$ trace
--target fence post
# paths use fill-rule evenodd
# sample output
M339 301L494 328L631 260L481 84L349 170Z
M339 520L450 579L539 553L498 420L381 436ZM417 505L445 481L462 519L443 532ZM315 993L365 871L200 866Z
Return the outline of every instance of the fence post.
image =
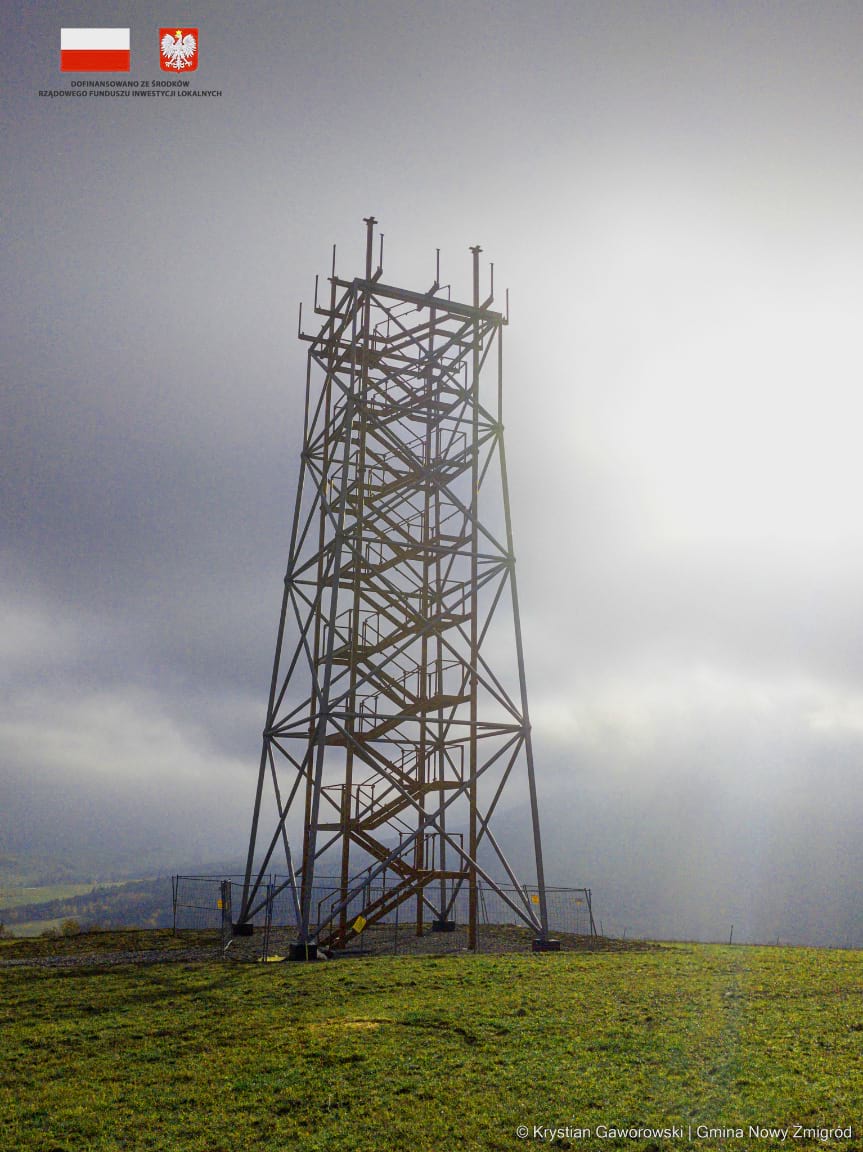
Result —
M398 955L399 916L400 908L400 903L396 903L395 910L394 939L394 955Z
M275 886L271 879L267 886L266 893L266 908L265 925L262 943L262 954L261 958L263 962L267 962L269 955L270 933L271 931Z
M177 931L177 909L178 893L179 875L172 875L171 879L172 883L172 910L173 914L172 921L172 935L176 937Z
M585 889L589 915L590 933L592 937L596 937L597 933L592 910L592 893L590 888Z
M370 883L367 878L363 891L363 904L361 912L365 912L371 902ZM365 955L365 924L360 935L360 951L361 955Z
M222 880L220 884L221 930L222 951L226 951L233 939L231 897L232 884L230 880Z

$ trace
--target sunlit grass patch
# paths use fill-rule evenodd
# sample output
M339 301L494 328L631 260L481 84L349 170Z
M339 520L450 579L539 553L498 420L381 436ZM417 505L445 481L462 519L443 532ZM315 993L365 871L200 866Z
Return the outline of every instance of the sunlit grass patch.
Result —
M460 956L438 961L385 958L303 965L176 964L108 970L2 971L1 1026L6 1057L0 1072L0 1147L23 1149L219 1149L431 1150L516 1148L518 1125L645 1125L852 1124L860 1136L863 1071L863 961L853 952L681 946L633 954ZM605 1139L601 1147L649 1148L651 1141ZM746 1144L699 1140L691 1147L742 1147ZM766 1138L757 1149L790 1146Z

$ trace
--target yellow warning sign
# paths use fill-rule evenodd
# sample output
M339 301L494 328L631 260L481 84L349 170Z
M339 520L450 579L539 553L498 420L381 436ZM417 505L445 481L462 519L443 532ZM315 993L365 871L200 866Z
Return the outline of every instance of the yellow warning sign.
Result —
M223 903L221 897L217 902L217 907L220 911L223 907Z
M362 932L366 925L367 921L362 915L358 915L352 926L354 932L358 934Z
M540 902L539 895L537 894L532 894L531 899L532 903L537 904L541 903Z

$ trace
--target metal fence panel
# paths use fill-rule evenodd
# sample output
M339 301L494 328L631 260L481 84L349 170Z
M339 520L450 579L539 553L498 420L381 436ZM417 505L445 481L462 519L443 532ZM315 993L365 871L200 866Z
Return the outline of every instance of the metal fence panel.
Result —
M224 955L248 959L274 959L286 955L290 944L298 939L296 902L287 876L273 874L263 888L251 921L255 930L252 938L233 937L231 909L241 907L242 877L175 876L172 883L175 931L210 929L219 930ZM385 884L367 885L354 895L344 910L346 924L356 926L343 954L438 954L467 950L468 885L452 885L447 893L448 921L436 930L427 907L418 932L416 896L410 898L373 924L363 924L363 910L389 890ZM529 949L532 933L496 890L480 883L478 887L479 918L478 947L479 952ZM546 888L550 931L574 937L596 936L590 888ZM341 901L341 887L336 877L319 877L312 890L313 929L328 922ZM502 888L505 895L529 908L539 903L536 888Z

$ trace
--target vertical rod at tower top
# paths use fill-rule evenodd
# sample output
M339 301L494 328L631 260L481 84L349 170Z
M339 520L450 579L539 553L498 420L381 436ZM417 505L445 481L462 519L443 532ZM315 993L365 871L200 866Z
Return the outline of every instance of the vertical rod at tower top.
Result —
M365 277L367 281L371 281L372 271L372 260L373 236L374 226L378 221L372 216L363 219L367 229L366 255L365 270Z

